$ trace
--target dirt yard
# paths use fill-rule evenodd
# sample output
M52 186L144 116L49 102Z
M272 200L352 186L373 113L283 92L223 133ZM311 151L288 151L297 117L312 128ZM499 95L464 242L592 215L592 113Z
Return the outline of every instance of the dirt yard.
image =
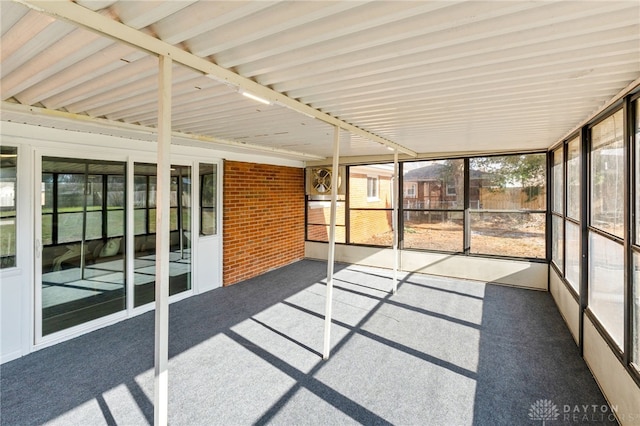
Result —
M545 258L545 228L544 215L534 215L530 220L519 221L506 216L494 217L490 220L472 217L471 249L472 253L534 258ZM404 248L424 249L459 252L463 250L463 229L461 223L448 221L437 223L427 223L405 222L404 243ZM386 232L372 237L365 244L392 246L393 232Z

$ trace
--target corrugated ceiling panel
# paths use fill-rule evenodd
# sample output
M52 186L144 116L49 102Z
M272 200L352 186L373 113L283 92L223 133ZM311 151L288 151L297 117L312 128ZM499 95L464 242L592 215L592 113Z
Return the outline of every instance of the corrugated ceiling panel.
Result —
M274 1L165 1L143 2L119 1L77 1L80 5L205 58L325 112L419 152L535 149L549 146L628 84L640 77L640 4L636 1L485 2L343 1L278 2ZM146 126L155 126L157 110L157 59L130 46L53 19L18 4L2 2L2 99ZM263 106L240 96L234 89L206 78L200 72L174 65L173 124L177 131L322 155L331 156L331 127L278 105ZM389 154L381 145L353 138L342 147L344 155Z

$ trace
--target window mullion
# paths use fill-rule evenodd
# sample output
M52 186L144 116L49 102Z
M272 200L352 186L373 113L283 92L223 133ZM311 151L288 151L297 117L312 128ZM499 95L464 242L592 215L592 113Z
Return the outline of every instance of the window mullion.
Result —
M463 202L464 206L463 223L463 250L466 255L470 255L471 243L470 201L470 162L469 158L464 158L464 186L463 184L464 191L464 198Z

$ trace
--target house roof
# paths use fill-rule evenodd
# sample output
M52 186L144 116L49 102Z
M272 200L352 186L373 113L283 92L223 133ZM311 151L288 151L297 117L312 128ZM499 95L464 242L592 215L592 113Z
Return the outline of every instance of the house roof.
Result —
M438 181L442 180L443 176L445 175L447 166L443 164L432 162L424 166L410 170L403 175L404 182ZM494 175L491 173L481 171L474 169L470 169L470 179L491 179Z
M624 89L635 86L640 76L640 3L636 1L330 1L145 1L79 0L75 2L1 1L1 70L2 120L152 140L157 122L158 53L173 57L173 137L236 148L246 148L309 161L332 156L333 125L342 126L340 149L341 156L390 155L384 144L413 153L498 152L546 149L590 117ZM262 105L237 93L248 88L275 101L274 105Z

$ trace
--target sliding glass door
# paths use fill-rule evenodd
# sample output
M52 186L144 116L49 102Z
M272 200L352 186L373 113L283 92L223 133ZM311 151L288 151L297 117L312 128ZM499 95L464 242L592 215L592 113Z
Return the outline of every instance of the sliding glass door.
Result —
M120 162L43 157L42 162L40 205L41 203L41 239L42 243L41 262L41 330L43 336L124 310L126 306L125 257L125 185L126 163Z
M127 162L63 158L44 156L41 158L39 229L42 248L39 269L39 289L38 337L44 337L110 315L126 311L128 298L133 299L129 306L138 307L155 301L156 198L157 172L155 164L133 163L133 187L127 188ZM170 232L169 277L170 295L184 293L192 288L192 233L191 229L192 201L191 166L174 164L171 168L170 206ZM126 205L127 191L133 191L133 230L126 229L128 215ZM127 234L133 233L132 252L127 255ZM134 278L129 283L127 277Z
M155 301L155 246L157 169L155 164L135 163L134 168L134 231L135 235L134 248L134 306L137 307ZM169 285L170 296L192 289L191 276L191 166L171 165L170 211L170 253Z

